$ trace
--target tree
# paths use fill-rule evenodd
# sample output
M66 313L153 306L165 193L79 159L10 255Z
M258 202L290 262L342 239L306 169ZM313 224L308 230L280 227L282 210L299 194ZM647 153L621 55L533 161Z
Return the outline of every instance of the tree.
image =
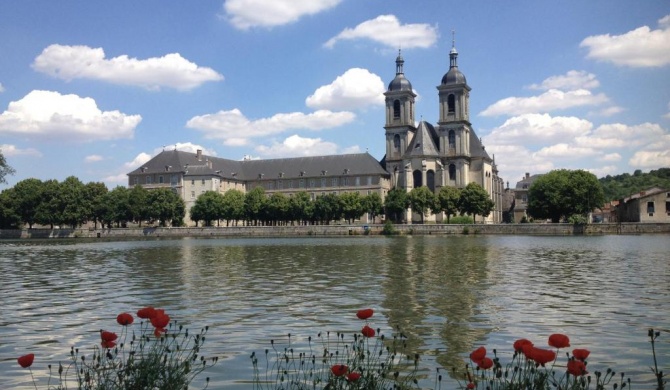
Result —
M31 229L36 222L37 212L38 207L42 201L42 192L43 188L41 179L30 178L17 182L13 188L14 204L16 214L18 215L24 224L28 224L28 228Z
M289 210L289 198L281 193L277 192L272 194L268 200L266 207L266 222L273 222L276 226L276 223L280 221L285 222L288 220Z
M434 212L438 210L437 201L434 193L426 186L422 186L413 188L408 195L409 206L410 206L413 212L420 214L422 225L424 222L424 217L429 211Z
M60 202L60 195L61 187L59 182L53 178L42 183L41 196L41 201L36 210L36 222L42 225L49 225L52 230L55 224L60 224L63 218L62 216L63 208Z
M246 194L244 199L245 211L245 219L249 222L254 221L254 225L256 225L261 217L264 210L266 200L265 191L263 187L257 186Z
M404 214L409 206L409 202L407 194L402 188L393 187L387 194L384 202L384 206L386 214L390 219L397 223L403 222L404 218Z
M381 197L378 192L373 192L366 196L362 198L363 207L364 211L368 213L371 223L374 223L377 216L383 213L383 202Z
M605 199L602 187L595 175L583 170L570 170L563 169L552 171L536 179L529 189L528 196L528 214L537 219L549 219L556 224L563 218L568 218L574 214L585 215L594 209L603 207Z
M318 196L314 202L313 218L324 224L329 224L333 220L338 220L342 218L342 206L339 197L333 193L329 193L325 195Z
M85 185L85 197L90 205L89 214L86 218L94 221L94 228L97 229L97 223L102 222L103 218L107 213L110 205L106 200L106 194L108 193L108 189L104 183L100 182L90 182Z
M1 150L0 151L0 183L6 183L6 176L10 175L14 175L15 171L7 162Z
M244 218L245 206L245 195L240 191L236 189L230 189L223 194L223 210L222 219L226 220L227 227L230 223L231 220L236 222Z
M313 219L314 209L314 202L312 202L309 194L304 191L300 191L289 198L289 219L297 221L302 224L306 224L309 220Z
M341 209L343 217L351 224L354 220L358 219L365 214L365 210L364 206L363 199L358 192L345 192L339 196L339 202Z
M180 221L183 220L185 213L185 205L182 199L172 189L166 188L159 188L148 191L147 202L148 207L147 211L150 218L158 220L161 226L167 226L167 222L170 221L173 226L180 225Z
M108 210L102 220L106 226L110 226L115 222L118 228L125 224L129 221L133 220L133 216L130 203L131 190L129 190L125 187L121 186L117 186L105 195L105 201L108 205ZM146 200L145 195L144 198Z
M447 218L447 223L451 222L450 221L450 217L458 212L458 207L460 196L460 190L455 187L445 186L440 189L437 195L437 199L439 206L439 211L444 212Z
M128 193L128 205L129 215L133 221L137 222L141 228L143 221L149 218L149 214L148 210L149 204L148 195L148 190L139 185L135 185Z
M203 220L206 227L207 226L211 226L212 221L219 220L224 218L224 199L221 193L214 191L206 191L197 198L195 204L190 210L190 219L196 222L196 227L198 221Z
M21 224L21 220L20 216L16 212L14 202L15 197L13 193L15 189L9 188L0 192L0 229L18 228Z
M493 209L495 204L486 191L486 190L476 183L473 182L468 184L465 188L461 190L461 195L459 199L459 204L458 208L461 213L468 214L473 216L473 222L476 222L476 216L480 215L484 217L488 216Z
M62 210L61 219L61 223L69 225L73 229L85 222L90 214L91 205L86 196L86 191L85 186L76 176L70 176L63 181L59 185L58 203Z

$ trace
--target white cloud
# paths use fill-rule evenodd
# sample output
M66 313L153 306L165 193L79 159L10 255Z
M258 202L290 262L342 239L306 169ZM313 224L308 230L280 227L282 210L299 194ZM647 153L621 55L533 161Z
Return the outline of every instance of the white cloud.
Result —
M609 162L616 162L621 160L622 158L622 156L618 153L608 153L610 154L606 154L599 158L600 161Z
M87 97L83 98L73 94L63 95L57 92L34 90L19 101L10 102L7 110L0 114L0 133L43 138L51 138L66 139L70 141L85 141L106 140L124 138L132 138L134 130L142 119L140 115L127 115L117 111L101 111L93 99Z
M592 123L586 120L573 117L552 117L547 114L525 114L520 116L509 118L500 126L493 129L489 135L483 137L485 145L506 145L523 144L528 145L540 143L548 143L559 142L581 136L586 136L592 129Z
M594 95L590 91L583 89L565 92L555 89L551 89L538 96L528 97L511 97L503 99L491 105L479 114L483 116L512 115L519 115L529 113L543 113L575 107L589 105L597 105L608 102L607 96L601 93Z
M517 181L521 179L526 172L533 174L541 173L545 173L555 168L551 160L537 156L530 150L524 146L520 145L487 145L487 152L496 156L496 163L499 170L503 175L503 179L509 182L510 186L514 187Z
M599 178L604 177L608 175L615 174L620 174L621 172L619 167L614 165L609 165L605 166L596 168L587 168L586 170L591 173L595 175Z
M319 109L340 110L351 110L363 108L372 105L384 105L384 83L378 75L370 72L366 69L356 68L351 68L342 75L337 77L331 84L319 87L312 95L306 98L306 105L311 108Z
M668 103L668 113L667 113L664 115L663 116L664 118L669 119L670 119L670 103Z
M531 84L528 88L536 90L546 90L555 89L564 90L587 89L591 89L599 87L600 84L595 75L584 71L570 70L565 75L553 76L549 77L539 84Z
M588 51L587 57L597 60L611 62L616 65L632 67L658 67L670 64L670 14L658 20L660 29L652 30L646 25L621 35L613 35L607 34L586 37L581 43L579 47L586 47Z
M140 167L143 164L149 161L152 157L150 154L142 152L143 153L138 154L132 161L124 163L124 167L127 168L132 169Z
M348 112L333 112L326 110L320 110L307 114L299 112L276 114L269 118L250 120L243 115L239 109L235 109L228 111L220 111L216 113L193 117L187 122L186 127L199 130L205 133L206 138L213 139L223 139L225 145L234 146L243 144L242 139L246 140L280 133L291 130L303 129L310 130L319 130L337 127L352 122L356 117L354 113Z
M590 115L605 117L609 117L617 114L624 111L624 108L623 108L619 106L611 106L602 109L598 111L589 112L589 116Z
M242 30L246 30L253 27L271 27L294 23L302 17L308 15L314 15L332 8L338 5L343 0L312 0L306 1L284 0L226 0L224 4L224 9L228 18L234 27Z
M216 151L191 142L187 142L183 143L179 143L167 145L157 148L152 151L154 156L165 150L176 150L193 153L197 153L198 150L201 150L204 155L213 156L217 155Z
M338 147L335 143L324 141L319 138L304 138L297 135L292 135L284 140L282 143L274 143L270 146L260 146L256 147L256 151L265 157L296 157L309 156L332 155L338 153Z
M107 184L117 184L122 183L124 184L128 182L128 175L124 173L120 174L107 176L102 179L103 182Z
M42 153L37 150L38 149L30 148L22 149L10 144L0 144L0 150L5 157L14 156L28 156L41 157Z
M585 136L575 138L575 143L580 146L600 148L600 149L611 148L629 148L638 147L651 144L664 137L666 131L657 124L647 123L631 126L614 122L613 124L604 124L595 129L592 133Z
M568 143L561 143L550 146L544 147L533 154L535 156L542 158L561 159L569 159L591 157L600 153L592 148L582 147L566 144Z
M97 155L89 155L84 158L84 160L86 163L90 163L97 162L104 160L103 156Z
M91 48L87 46L70 46L53 44L43 50L41 54L36 57L32 66L35 70L63 80L84 79L100 80L116 84L139 86L150 89L158 89L162 87L167 87L182 90L190 90L206 82L223 80L223 76L208 67L201 67L185 59L178 53L173 53L160 57L155 57L141 60L123 55L109 59L105 59L105 54L102 48Z
M427 48L434 45L438 36L438 28L427 24L407 24L401 25L397 17L393 15L380 15L377 18L365 21L353 28L346 28L337 35L327 41L324 45L327 48L331 48L340 40L368 39L395 49L400 47L404 49L415 48Z
M662 151L637 151L632 157L629 161L630 165L635 168L648 169L655 169L670 166L670 148Z

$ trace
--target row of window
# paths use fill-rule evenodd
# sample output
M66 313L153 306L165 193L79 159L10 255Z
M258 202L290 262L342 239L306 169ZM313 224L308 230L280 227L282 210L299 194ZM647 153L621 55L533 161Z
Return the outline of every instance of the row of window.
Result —
M173 174L169 176L170 184L175 185L179 183L179 174ZM154 184L154 175L147 175L144 180L144 184ZM155 183L162 184L166 183L167 178L160 174L155 182ZM133 180L133 184L136 185L140 184L140 176L135 176Z
M279 189L304 188L326 188L330 182L330 187L349 186L361 186L363 181L361 177L333 177L331 178L288 180L281 180L261 182L260 185L269 190ZM363 178L368 186L373 184L373 176L368 176Z

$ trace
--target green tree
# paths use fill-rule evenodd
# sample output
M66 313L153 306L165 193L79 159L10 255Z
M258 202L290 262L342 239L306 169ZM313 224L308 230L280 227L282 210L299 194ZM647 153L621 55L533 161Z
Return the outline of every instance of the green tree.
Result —
M0 183L6 183L6 176L10 175L14 175L15 171L7 162L1 150L0 151Z
M36 215L36 222L42 225L49 225L52 230L55 224L59 224L62 222L63 218L62 214L63 210L60 193L61 189L60 183L55 178L42 182L41 197L41 201L37 208Z
M528 190L528 212L534 219L549 219L556 224L563 218L568 218L573 215L586 215L594 209L603 207L605 199L602 187L595 175L583 170L569 170L563 169L552 171L536 179Z
M39 206L42 201L42 193L43 187L41 179L30 178L17 182L13 188L14 204L16 214L18 215L23 223L28 225L30 230L36 222L38 205Z
M385 212L388 218L397 223L403 222L406 210L409 206L409 200L406 191L400 188L394 187L388 192L384 201L384 206Z
M129 214L132 220L138 223L141 228L143 222L149 218L149 194L147 189L139 185L135 185L129 192L127 202L129 210Z
M185 205L183 201L176 192L169 188L159 188L148 191L147 201L148 209L147 209L149 218L158 220L161 226L167 226L167 222L171 222L172 226L179 226L185 215Z
M281 193L277 192L272 194L268 200L266 207L266 221L274 223L276 225L278 221L285 222L289 219L289 198Z
M440 190L437 195L437 199L439 206L439 211L444 212L447 218L447 223L449 223L451 215L456 215L458 211L458 207L460 196L460 190L455 187L445 186L440 188Z
M332 192L324 195L318 196L314 202L314 209L313 213L314 219L318 220L322 224L330 224L330 221L342 219L342 207L340 197Z
M367 212L371 223L375 223L375 220L378 215L382 214L384 210L383 206L383 202L381 197L378 192L373 192L368 195L364 196L362 200L363 206L364 211Z
M435 195L427 186L420 186L412 189L408 195L409 206L410 206L413 212L420 214L421 218L421 222L423 225L425 216L430 212L434 212L440 208L437 205L437 200Z
M14 191L13 187L0 192L0 229L10 229L18 228L21 223L21 218L17 213L15 209L14 202L15 197L13 193Z
M129 221L133 220L133 216L130 204L130 195L131 191L125 187L121 186L117 186L105 195L105 201L108 205L108 211L102 219L105 225L110 226L114 223L119 227L123 226Z
M347 220L350 225L353 221L360 218L365 214L365 210L362 196L357 192L345 192L339 196L339 202L342 212L343 217Z
M102 221L105 215L108 213L109 205L106 200L106 194L108 193L108 189L104 183L98 182L90 182L85 185L85 190L84 192L86 199L90 205L89 214L87 217L88 220L92 220L94 223L94 228L97 229L97 223Z
M263 187L258 186L245 194L245 218L249 224L253 221L254 225L257 225L263 214L265 205L267 199L265 195L265 191Z
M226 219L226 225L229 226L230 222L233 221L236 223L244 218L245 206L245 195L240 191L236 189L230 189L223 194L223 210L222 219Z
M76 176L70 176L59 184L59 204L62 209L61 220L60 222L69 226L74 229L87 221L87 217L90 215L91 205L86 196L86 186Z
M301 224L306 224L310 220L315 218L313 216L314 212L314 202L312 202L309 194L304 191L300 191L289 198L289 218L292 220L297 221Z
M191 220L195 221L197 226L198 221L203 220L205 226L211 226L213 221L217 221L224 218L224 199L221 193L214 191L206 191L197 198L195 203L190 210L190 216Z
M484 217L488 216L493 209L495 205L486 190L476 183L472 182L467 185L461 192L458 209L463 214L472 215L474 221L476 222L476 216L480 215Z

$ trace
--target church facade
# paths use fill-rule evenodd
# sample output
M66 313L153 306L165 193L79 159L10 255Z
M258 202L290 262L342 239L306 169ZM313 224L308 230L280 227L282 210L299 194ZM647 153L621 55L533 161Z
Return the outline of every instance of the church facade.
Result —
M408 192L417 187L425 186L437 193L442 186L462 188L472 181L482 186L495 202L494 211L483 220L488 223L502 222L504 186L493 159L488 155L469 122L469 87L457 64L457 50L452 47L450 54L450 67L438 87L439 119L435 126L423 120L417 124L415 117L415 94L409 81L403 73L404 61L400 53L396 59L396 74L385 93L385 156L380 162L367 153L263 160L233 160L203 155L201 151L194 153L175 150L165 150L137 169L128 174L130 187L140 185L148 189L167 187L178 193L185 202L187 211L185 222L192 225L188 213L199 195L207 191L225 192L232 188L246 192L260 185L268 195L277 192L290 196L300 191L306 191L313 198L330 193L359 192L362 196L377 192L383 199L391 188L398 187ZM422 217L408 210L406 221L420 221ZM426 216L425 221L442 222L442 214ZM365 223L381 222L363 219Z

